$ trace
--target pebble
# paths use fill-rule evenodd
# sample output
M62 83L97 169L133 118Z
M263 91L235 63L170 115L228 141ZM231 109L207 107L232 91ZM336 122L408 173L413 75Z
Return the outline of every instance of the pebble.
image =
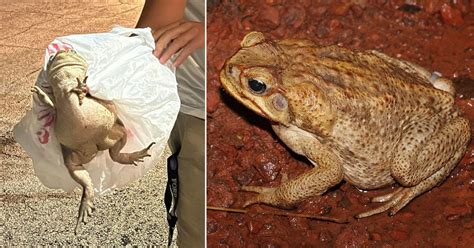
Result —
M272 158L267 157L268 155L269 154L262 153L256 156L255 161L256 163L255 167L264 180L266 182L270 182L275 180L279 174L281 167L276 165Z
M296 6L292 6L285 10L283 14L283 19L282 17L285 26L291 26L295 28L299 28L305 21L306 17L306 12L305 10L302 6L298 5L294 5Z
M408 222L412 221L413 217L414 217L414 213L410 212L405 212L403 213L399 213L397 216L400 221L404 222Z
M208 217L207 220L207 234L210 234L215 233L218 229L218 223L215 219L211 218Z
M261 17L262 19L267 21L272 26L276 27L280 25L280 15L279 10L275 7L266 7L261 13Z
M329 32L328 28L326 26L322 25L318 25L317 29L316 30L316 36L319 38L324 38Z
M250 233L256 234L262 229L263 225L264 224L260 221L256 221L252 220L248 222L248 227L247 225L249 232L250 230Z
M439 0L426 0L424 4L424 11L426 11L428 13L432 14L441 10L441 7L443 3Z
M462 205L458 206L446 206L444 210L444 215L445 215L447 220L449 221L453 221L464 217L467 216L472 215L472 207L471 207L467 205Z
M404 240L408 239L409 233L405 231L399 230L392 230L390 233L390 235L393 239L398 241L403 240Z
M363 9L362 7L358 5L355 5L351 7L351 10L354 16L357 17L361 17L363 13Z
M236 180L237 181L239 185L247 185L251 183L253 175L253 173L247 170L233 176L234 180Z
M335 240L334 247L367 247L369 243L369 234L365 228L365 227L358 225L356 226L348 226L344 229L339 234Z
M340 21L336 19L333 19L329 21L329 29L332 31L339 29L342 25Z
M337 3L332 5L331 12L339 16L343 16L347 15L348 12L351 6L351 4L346 2L347 3Z
M210 182L212 183L208 183L208 188L212 188L214 190L208 190L207 198L208 200L209 205L215 206L226 207L230 207L234 202L233 194L229 191L230 187L227 183L223 182Z
M351 208L352 204L351 202L345 194L339 202L338 200L337 206L338 208L349 209Z
M308 224L308 219L304 218L294 217L290 217L289 220L291 227L295 229L296 230L305 231L310 229L309 222Z
M218 91L216 90L208 90L207 95L207 112L211 114L215 112L218 108L220 101L220 95Z
M381 241L382 239L382 238L381 234L374 232L375 233L371 233L370 238L371 236L371 240L377 241Z
M463 24L463 19L461 13L461 11L452 7L448 4L444 4L441 9L441 13L442 19L446 24L449 24L455 26L459 26Z
M331 233L331 232L325 229L323 229L319 234L319 240L323 242L329 242L333 240Z
M244 30L248 31L252 29L253 25L252 20L251 22L250 18L244 18L241 23L242 25L243 30Z

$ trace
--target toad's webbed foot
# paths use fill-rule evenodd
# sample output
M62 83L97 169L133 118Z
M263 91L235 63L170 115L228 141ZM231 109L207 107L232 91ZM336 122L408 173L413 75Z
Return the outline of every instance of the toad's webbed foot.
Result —
M448 162L449 166L446 166L428 178L422 181L418 184L412 187L401 187L394 191L385 195L379 196L372 199L372 202L384 202L385 204L377 208L357 215L356 218L362 218L367 217L384 212L389 210L389 215L393 216L410 202L414 198L432 188L437 184L443 181L449 174L449 173L455 164L457 160L456 156Z
M272 196L277 188L268 187L256 186L250 186L246 185L248 186L242 186L241 189L243 191L253 192L258 193L258 195L251 198L244 203L243 207L246 207L255 204L260 203L264 203L271 204L272 199L271 201ZM285 173L281 173L282 177L281 178L281 182L282 184L288 181L288 175Z
M139 151L134 152L130 153L120 153L120 149L122 148L126 141L126 137L123 138L123 139L118 142L117 143L114 147L110 148L109 151L111 157L113 161L123 164L132 164L136 166L137 166L139 162L143 162L145 157L151 157L151 155L147 153L151 147L156 143L154 142L153 142L147 147Z
M155 143L156 142L152 142L149 146L141 150L136 152L130 153L129 158L129 163L133 164L136 166L137 166L137 162L143 162L145 157L151 157L150 153L149 155L148 152L148 151Z
M86 190L84 190L83 193L81 200L81 204L80 204L78 216L76 225L74 230L75 234L77 234L77 230L80 223L80 222L87 223L87 217L90 217L95 209L93 205L93 197L89 196Z
M259 203L262 203L272 205L278 205L279 203L280 202L275 199L275 192L277 188L266 187L256 186L242 186L241 189L242 191L246 191L258 193L258 195L254 196L246 201L243 205L244 208L251 205Z
M369 211L356 215L356 218L363 218L367 217L384 212L389 210L389 215L392 216L394 215L405 206L414 198L417 196L417 195L413 188L405 188L401 187L390 193L380 196L372 198L372 202L376 202L385 203L385 204L379 207Z

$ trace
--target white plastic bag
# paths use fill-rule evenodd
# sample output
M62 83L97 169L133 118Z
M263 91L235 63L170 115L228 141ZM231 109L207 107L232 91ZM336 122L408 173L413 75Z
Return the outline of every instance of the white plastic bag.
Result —
M114 188L125 185L139 178L155 165L165 147L180 107L174 70L171 66L162 65L152 53L156 45L149 29L132 29L117 27L108 33L73 35L57 38L49 45L45 55L44 66L37 80L36 85L41 87L52 97L45 73L49 58L59 51L66 49L73 49L88 62L88 77L87 84L90 94L95 97L113 101L116 106L119 116L127 130L127 143L121 152L132 152L143 149L152 142L157 142L148 152L152 156L136 166L120 164L112 161L107 150L99 152L97 156L90 162L84 165L91 176L95 192L99 195L109 191ZM54 109L47 107L34 97L32 108L14 128L14 136L32 158L36 175L44 185L50 188L60 188L69 192L79 185L70 176L64 164L60 146L54 134ZM129 37L133 33L137 36Z

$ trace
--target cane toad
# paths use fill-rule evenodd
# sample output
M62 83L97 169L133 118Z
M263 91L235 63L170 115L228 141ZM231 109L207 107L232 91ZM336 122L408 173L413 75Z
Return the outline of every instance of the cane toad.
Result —
M271 121L274 132L293 151L308 158L315 166L312 170L295 178L283 180L280 186L275 188L243 185L242 190L257 192L256 196L246 202L245 206L257 203L262 203L284 208L290 208L309 196L320 195L343 180L361 189L371 190L397 182L399 188L388 194L373 198L372 202L384 202L382 206L355 216L361 218L388 211L392 216L417 196L429 190L444 180L460 160L470 139L469 123L454 104L454 89L451 81L414 64L393 58L376 51L356 52L336 46L319 46L310 41L290 39L269 42L260 32L251 32L241 41L241 49L226 62L220 74L222 84L227 92L253 111Z
M122 164L132 164L136 165L146 157L151 156L147 152L153 143L142 150L130 153L120 153L127 141L127 135L124 125L118 117L115 107L112 102L99 99L87 94L86 80L87 62L73 50L59 51L49 62L47 71L48 79L52 89L54 97L51 99L40 87L36 86L31 90L38 95L39 100L50 107L55 109L56 115L54 126L55 134L61 146L65 164L71 177L82 186L83 191L75 233L80 221L86 222L86 217L91 215L94 209L93 204L94 191L91 179L83 164L88 163L97 155L98 151L108 150L112 160Z

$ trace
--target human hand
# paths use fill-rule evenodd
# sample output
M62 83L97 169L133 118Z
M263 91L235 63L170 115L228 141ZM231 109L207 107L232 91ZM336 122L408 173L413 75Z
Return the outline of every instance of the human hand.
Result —
M156 44L154 54L159 59L162 64L166 63L172 55L180 51L180 52L173 65L177 67L182 64L187 57L198 48L204 48L204 31L204 24L200 22L196 22L181 20L180 21L173 23L154 31L153 34Z

